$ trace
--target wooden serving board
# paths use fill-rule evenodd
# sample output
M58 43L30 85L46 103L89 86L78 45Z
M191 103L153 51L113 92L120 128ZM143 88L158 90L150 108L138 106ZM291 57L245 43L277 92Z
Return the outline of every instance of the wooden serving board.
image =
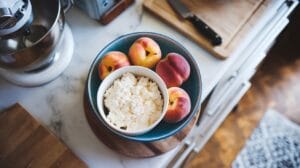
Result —
M130 157L139 158L143 158L156 156L164 153L174 148L181 143L188 134L195 123L197 117L199 116L200 112L197 113L197 114L187 126L179 132L173 136L169 137L169 138L153 142L147 143L137 142L124 139L116 135L111 132L98 120L96 116L92 111L92 109L86 97L84 97L84 108L86 117L91 128L98 138L107 146L113 150L117 152Z
M51 167L70 168L68 167L77 168L85 168L87 167L83 161L82 161L69 149L56 137L48 130L44 127L38 122L19 104L15 104L15 105L8 109L0 113L0 167L3 168L46 168Z
M208 25L212 28L222 37L223 41L222 45L214 47L198 32L190 22L179 17L171 7L166 0L144 0L144 7L157 16L169 24L177 29L185 35L190 38L213 54L219 58L227 58L233 51L237 45L249 31L249 26L253 25L253 22L258 21L261 12L260 8L264 8L270 0L181 0L192 12L200 18ZM259 12L259 14L255 13Z

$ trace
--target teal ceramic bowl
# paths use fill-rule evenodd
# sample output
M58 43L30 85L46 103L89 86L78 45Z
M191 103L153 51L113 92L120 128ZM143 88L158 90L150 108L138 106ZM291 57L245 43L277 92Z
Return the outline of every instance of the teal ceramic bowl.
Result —
M175 134L186 126L200 109L202 89L202 84L200 71L198 66L194 58L181 44L170 38L164 35L148 32L138 32L121 36L110 43L100 51L93 62L89 71L87 82L87 96L93 112L99 121L108 129L114 134L126 139L135 141L144 142L151 142L167 138ZM123 52L127 54L130 47L132 43L140 37L147 37L151 38L157 42L161 48L163 58L170 52L175 52L180 54L186 58L189 63L191 67L191 73L189 79L181 86L189 95L191 99L191 111L188 116L179 122L172 124L161 121L155 128L148 132L144 134L140 135L129 135L123 134L114 130L108 125L104 121L99 112L97 108L97 93L98 89L101 84L101 80L98 76L98 64L101 59L107 52L114 51L119 51Z

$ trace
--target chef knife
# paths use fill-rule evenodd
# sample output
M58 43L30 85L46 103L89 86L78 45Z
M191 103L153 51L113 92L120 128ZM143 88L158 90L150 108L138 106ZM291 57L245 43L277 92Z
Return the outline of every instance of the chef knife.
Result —
M213 46L217 46L222 44L222 38L211 28L204 22L190 11L184 4L179 1L181 0L168 0L169 3L176 12L177 13L183 18L189 20L195 27L198 31L200 33L206 38L208 39Z

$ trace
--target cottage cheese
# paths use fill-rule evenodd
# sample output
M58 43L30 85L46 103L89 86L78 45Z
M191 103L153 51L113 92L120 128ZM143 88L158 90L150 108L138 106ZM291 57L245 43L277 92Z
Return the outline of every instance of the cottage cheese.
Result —
M119 128L130 131L136 131L147 128L160 118L162 114L163 100L159 89L157 83L146 77L136 76L131 73L125 73L122 77L114 81L113 85L107 89L104 95L104 104L108 110L107 118L111 123Z

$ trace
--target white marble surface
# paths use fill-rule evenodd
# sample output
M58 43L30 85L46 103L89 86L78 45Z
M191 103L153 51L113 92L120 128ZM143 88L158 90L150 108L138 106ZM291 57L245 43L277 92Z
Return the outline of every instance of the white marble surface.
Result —
M208 53L197 45L142 9L141 0L137 0L137 2L109 25L103 26L88 17L76 8L69 11L66 18L73 32L75 43L74 55L70 64L60 77L48 84L43 86L32 88L24 88L10 84L2 79L0 79L0 110L11 105L16 102L20 102L28 111L42 123L48 127L59 137L81 158L91 167L115 167L113 168L134 167L161 167L174 155L174 150L161 156L147 159L134 159L125 157L116 153L108 148L98 140L91 130L85 118L83 110L83 94L84 86L90 65L97 54L105 45L119 36L128 33L139 31L148 31L161 33L169 36L182 43L192 54L197 60L201 71L203 83L203 99L208 94L226 71L233 63L236 57L231 57L225 61L217 59Z

